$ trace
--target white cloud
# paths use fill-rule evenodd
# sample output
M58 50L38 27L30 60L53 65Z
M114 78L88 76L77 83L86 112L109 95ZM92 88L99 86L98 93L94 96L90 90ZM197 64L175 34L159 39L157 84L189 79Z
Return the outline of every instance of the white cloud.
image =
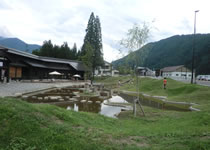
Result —
M105 43L103 46L104 58L106 61L111 62L122 57L122 53L121 55L120 52L116 49L112 48L110 45Z
M0 16L1 20L0 29L0 36L10 36L12 35L21 39L29 43L33 43L42 44L43 41L51 39L54 44L61 44L65 41L67 41L71 47L76 42L79 48L82 45L88 20L91 12L93 12L100 17L102 29L104 52L104 56L107 61L111 61L119 58L117 41L118 41L124 37L127 30L132 27L133 23L151 22L155 20L153 25L152 36L149 41L159 40L177 34L193 34L194 16L194 11L198 9L201 11L197 15L197 33L210 33L210 21L207 16L210 12L209 6L210 2L207 0L178 0L174 1L164 0L129 0L114 0L110 1L104 0L76 0L29 0L0 0Z
M6 29L8 28L4 26L0 26L0 38L1 36L4 37L8 37L12 36L12 35L8 29Z

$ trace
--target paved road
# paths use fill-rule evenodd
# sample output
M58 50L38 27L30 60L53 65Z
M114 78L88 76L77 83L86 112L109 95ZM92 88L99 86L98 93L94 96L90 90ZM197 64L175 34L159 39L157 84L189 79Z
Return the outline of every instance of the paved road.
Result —
M11 82L9 83L0 83L0 97L10 96L14 96L19 93L25 93L40 90L55 87L62 87L74 85L84 84L84 82L62 82L46 83L34 83L28 82L30 83L16 82Z
M196 80L196 84L197 84L205 86L210 86L210 81L204 81ZM176 78L172 78L175 80L187 83L191 83L191 81L189 78L188 80L184 79ZM162 79L164 78L160 77L156 78L157 77L152 77L155 79L163 80Z
M210 86L210 81L198 81L200 80L196 81L197 84L206 86Z
M210 86L210 81L204 81L196 80L196 84L206 86ZM178 79L180 80L175 79L175 80L187 83L191 83L191 80L182 80Z

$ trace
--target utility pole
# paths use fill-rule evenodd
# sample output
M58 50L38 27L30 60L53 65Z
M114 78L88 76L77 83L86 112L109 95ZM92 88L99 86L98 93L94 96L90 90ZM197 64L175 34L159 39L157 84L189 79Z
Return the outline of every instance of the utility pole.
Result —
M195 11L194 20L194 32L193 41L192 54L192 71L191 80L191 84L195 83L192 81L194 81L193 77L194 79L194 73L195 75L194 69L194 65L195 61L194 63L195 59L194 61L195 53L195 42L196 28L196 13L200 11L198 10Z

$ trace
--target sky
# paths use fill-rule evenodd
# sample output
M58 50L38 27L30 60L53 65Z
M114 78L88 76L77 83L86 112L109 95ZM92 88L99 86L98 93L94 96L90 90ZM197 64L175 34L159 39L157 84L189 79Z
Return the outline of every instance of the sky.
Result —
M126 36L126 33L135 23L141 25L145 22L149 24L151 28L150 37L147 42L154 42L174 35L193 34L194 30L194 22L195 10L200 10L196 15L196 33L210 33L210 21L209 17L210 11L209 7L210 5L210 0L0 0L0 36L7 37L16 37L30 44L37 44L42 45L44 40L51 40L53 44L60 45L67 41L71 48L75 42L78 48L82 46L88 21L91 13L92 12L100 18L102 33L103 47L104 59L109 62L116 60L127 54L127 51L119 52L119 41Z

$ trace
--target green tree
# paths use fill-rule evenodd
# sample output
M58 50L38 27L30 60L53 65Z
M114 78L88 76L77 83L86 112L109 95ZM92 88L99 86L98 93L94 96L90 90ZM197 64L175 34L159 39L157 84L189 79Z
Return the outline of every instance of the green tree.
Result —
M32 54L39 56L40 56L40 50L38 49L36 49L32 51Z
M50 57L52 55L54 55L53 46L52 42L51 41L51 40L47 41L44 41L44 42L41 48L40 49L40 54L41 56L45 56Z
M61 46L59 52L59 58L71 59L71 51L69 47L67 42L64 42Z
M78 59L77 47L76 43L74 43L73 48L71 50L71 59L74 60Z
M52 51L50 55L48 56L51 57L58 58L62 58L62 55L60 51L61 51L59 46L58 45L54 45L51 51ZM43 54L42 56L44 56Z
M142 23L144 24L142 26L135 23L131 29L130 28L126 34L126 37L121 40L120 41L120 45L130 50L131 51L137 50L138 49L142 47L148 39L149 38L150 28L146 23Z
M98 16L95 17L93 12L92 12L89 19L86 31L86 34L84 38L84 42L81 50L81 54L82 56L86 55L87 49L86 51L86 47L87 43L91 45L93 51L92 58L93 56L92 67L92 74L94 78L94 71L96 67L103 65L104 61L103 61L102 38L101 27L100 20Z
M76 60L78 59L78 55L79 55L81 54L77 52L76 42L75 44L74 42L74 45L72 49L69 48L71 47L69 47L67 42L64 42L61 46L55 45L52 44L51 40L47 41L44 41L42 46L41 46L40 50L34 50L32 53L39 56L44 56L56 58L60 58L67 59Z
M150 32L150 28L148 24L144 23L143 24L142 26L135 23L131 29L130 28L126 34L126 37L120 40L120 45L125 48L129 50L129 54L127 58L127 60L135 60L134 63L128 61L129 65L133 67L134 67L141 63L141 61L134 52L136 50L140 49L145 43L148 40Z
M95 67L100 66L104 64L103 55L103 51L102 38L101 27L100 20L98 16L96 16L95 23L95 27L94 25L95 31L95 49L94 54L95 58L94 63Z
M143 46L148 39L149 37L150 30L149 26L145 23L144 22L143 26L137 25L139 24L134 24L132 28L128 30L128 31L125 38L120 41L120 45L128 49L130 53L130 57L131 57L135 60L135 64L133 64L133 67L136 71L136 91L139 92L139 82L137 72L137 64L139 64L139 60L137 56L133 51L138 49ZM134 100L133 110L134 114L135 117L136 115L136 100ZM144 112L141 106L141 104L140 106L144 116ZM139 100L139 94L138 95L138 100ZM138 102L140 105L140 101L139 101Z
M93 56L94 50L90 43L87 43L84 45L85 55L81 56L80 59L80 61L81 59L83 63L89 68L93 68L93 63L94 59ZM91 76L91 71L87 71L86 74L86 78L90 78Z

